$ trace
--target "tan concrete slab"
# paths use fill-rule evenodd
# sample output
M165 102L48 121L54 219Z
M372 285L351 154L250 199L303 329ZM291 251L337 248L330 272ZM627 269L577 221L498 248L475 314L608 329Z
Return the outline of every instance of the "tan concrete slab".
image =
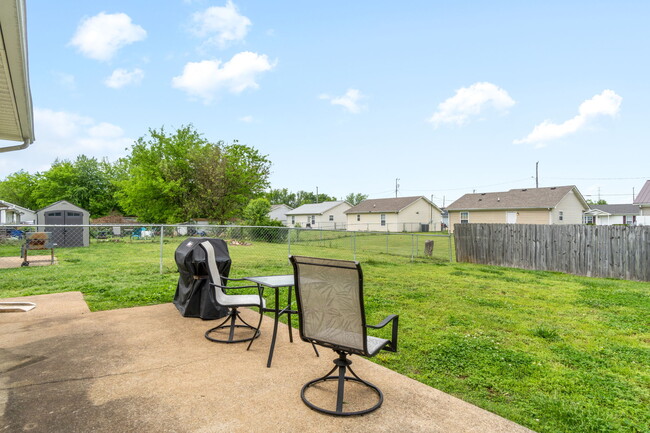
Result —
M28 255L28 266L48 266L59 263L55 256L52 262L52 255ZM22 257L0 257L0 269L15 268L19 268L23 266L24 260Z
M300 399L300 389L304 383L327 372L336 354L320 347L321 357L317 358L309 344L300 341L296 330L294 344L288 342L288 327L281 325L272 368L265 368L273 323L270 318L264 318L261 336L247 352L245 344L221 344L208 342L202 335L217 322L181 317L172 304L90 313L68 314L63 317L49 314L48 309L61 310L54 301L49 304L42 297L26 297L20 299L37 302L43 313L28 320L10 321L0 318L0 424L0 431L65 432L274 432L278 431L329 432L403 431L416 432L531 432L523 427L361 358L352 357L357 374L380 387L386 399L378 411L362 417L340 418L319 414L306 407ZM244 319L253 323L258 316L253 310L243 310ZM60 300L72 294L52 295Z

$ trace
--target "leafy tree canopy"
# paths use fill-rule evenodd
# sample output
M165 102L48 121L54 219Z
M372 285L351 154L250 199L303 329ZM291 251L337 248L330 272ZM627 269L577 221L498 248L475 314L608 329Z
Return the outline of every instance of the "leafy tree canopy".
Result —
M297 207L304 204L321 203L327 201L336 201L336 198L319 192L318 198L314 192L299 191L295 193L290 192L285 188L282 189L273 189L266 193L265 195L271 204L285 204L293 208Z
M140 137L132 147L130 155L121 161L124 174L119 182L118 201L125 211L151 223L174 223L186 221L192 218L208 218L223 223L240 216L250 199L259 196L268 186L268 177L270 173L270 161L255 149L235 142L227 146L223 141L209 143L191 125L182 127L170 134L163 129L149 129L149 137Z
M22 170L8 176L2 181L0 181L0 199L29 209L36 210L38 209L35 199L33 197L33 191L37 180L36 176Z
M585 201L589 204L601 205L605 205L608 204L606 200L602 199L598 200L594 202L593 200L589 199L588 199Z
M368 195L367 194L355 193L350 193L345 197L345 201L354 206L367 199Z

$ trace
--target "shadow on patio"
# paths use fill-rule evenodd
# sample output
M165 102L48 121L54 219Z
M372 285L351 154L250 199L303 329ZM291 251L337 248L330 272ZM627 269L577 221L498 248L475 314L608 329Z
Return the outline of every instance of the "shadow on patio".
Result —
M302 384L328 371L336 354L320 347L321 358L317 358L309 344L302 342L295 331L293 344L289 343L285 324L279 331L272 368L265 368L273 322L268 316L263 322L261 337L254 342L250 351L246 352L246 344L217 344L207 341L203 335L213 322L181 317L172 304L167 304L90 313L80 292L13 298L37 303L37 308L29 312L0 314L0 423L1 431L62 432L237 432L315 431L490 432L531 432L523 427L359 357L352 357L356 373L383 389L385 402L378 411L362 417L338 418L320 414L309 409L299 399ZM254 321L258 313L243 308L243 318Z

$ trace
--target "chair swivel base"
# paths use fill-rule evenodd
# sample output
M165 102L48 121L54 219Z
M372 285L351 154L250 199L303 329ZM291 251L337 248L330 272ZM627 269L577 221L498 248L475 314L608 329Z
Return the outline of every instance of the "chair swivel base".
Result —
M261 333L259 329L249 324L242 318L237 310L234 307L229 313L227 318L219 325L205 332L205 338L213 342L224 343L237 343L251 341L259 337ZM235 330L238 328L243 328L255 331L252 336L244 338L235 338ZM218 338L211 335L211 334L223 330L228 331L228 338ZM238 318L243 324L235 324Z
M367 414L376 410L383 404L383 394L379 388L371 383L359 378L350 367L351 361L347 359L345 354L339 352L340 357L334 360L335 367L324 376L306 383L302 388L301 393L301 398L306 405L311 409L325 414L337 416L351 416ZM350 381L358 383L373 391L377 395L378 401L372 406L365 409L354 411L347 411L343 410L345 386L346 381ZM327 381L338 381L337 394L336 409L332 410L318 406L308 400L305 394L308 389L314 385ZM338 374L331 375L338 367L339 371ZM352 376L345 376L348 369Z

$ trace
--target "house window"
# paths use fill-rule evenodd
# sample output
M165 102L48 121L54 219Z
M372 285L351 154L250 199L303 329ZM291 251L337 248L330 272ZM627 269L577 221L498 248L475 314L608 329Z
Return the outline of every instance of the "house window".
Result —
M313 214L311 217L311 224L314 225L315 223L315 217Z
M559 221L563 221L564 217L563 219L563 211L559 211Z
M386 216L385 214L381 214L380 216L381 220L381 226L385 226L386 224Z
M356 219L359 223L360 220L360 214L357 214Z
M332 221L334 221L334 217L333 215L329 215L329 219L330 223Z
M594 224L594 216L592 215L585 215L584 218L584 223L587 224Z
M291 224L295 224L295 216L291 216Z
M465 224L469 223L469 212L460 212L460 220L461 224Z

